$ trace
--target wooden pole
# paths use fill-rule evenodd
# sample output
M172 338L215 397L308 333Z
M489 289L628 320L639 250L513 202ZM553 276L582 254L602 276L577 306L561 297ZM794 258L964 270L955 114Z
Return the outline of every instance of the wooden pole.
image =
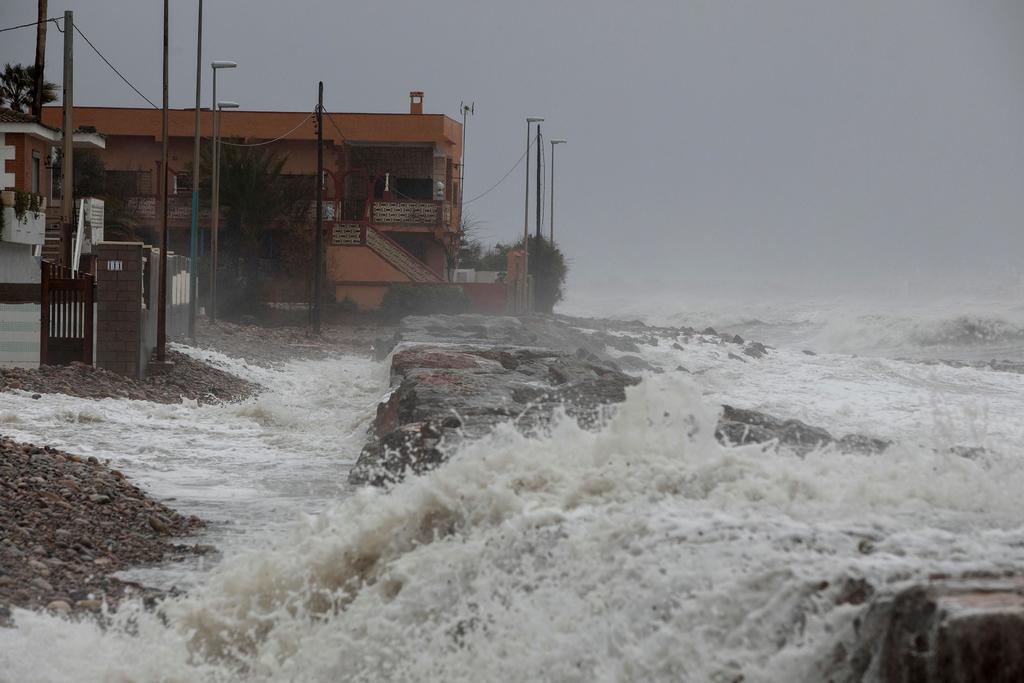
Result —
M70 236L74 213L73 166L73 53L74 20L72 11L65 11L63 40L64 54L63 86L62 103L63 107L62 162L62 229L61 252L65 265L69 265L70 257Z
M318 87L317 124L317 173L315 186L316 190L316 223L314 269L314 291L313 324L314 333L319 335L321 331L322 283L323 267L323 218L322 211L323 177L323 83L321 80Z
M34 64L35 87L32 108L32 113L38 120L41 116L42 102L42 92L44 83L45 51L47 24L47 0L38 0L38 16L35 59Z
M159 267L158 305L157 324L156 359L159 364L166 361L166 323L167 289L168 213L168 107L169 103L168 90L168 66L169 0L164 0L163 7L163 77L162 126L162 150L160 175L161 219L161 245Z

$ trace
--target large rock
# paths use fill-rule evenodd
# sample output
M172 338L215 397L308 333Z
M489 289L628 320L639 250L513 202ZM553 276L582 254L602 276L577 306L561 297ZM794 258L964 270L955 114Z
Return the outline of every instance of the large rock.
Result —
M392 383L396 387L388 400L379 405L369 440L350 476L351 482L381 484L401 478L408 470L418 474L443 462L445 450L461 439L483 436L498 423L511 420L527 431L548 421L559 406L586 425L595 422L603 405L624 401L626 387L640 381L582 349L572 352L534 347L499 345L487 347L460 344L444 347L422 342L399 347L392 357Z
M837 438L823 428L815 427L794 419L783 419L761 412L724 405L716 434L720 442L732 445L774 442L781 446L792 448L797 453L804 454L818 448L833 445L843 452L858 452L879 453L889 446L891 442L863 435L850 434Z
M659 339L694 333L690 328L652 328L639 323L546 316L521 317L470 315L438 315L405 318L392 340L377 345L381 358L391 354L392 395L379 406L370 437L349 477L352 483L384 484L399 479L407 472L420 473L438 465L457 441L484 435L498 423L512 421L523 430L532 430L548 421L559 407L588 427L593 424L604 406L625 401L625 388L641 381L634 373L658 371L641 358L630 354L642 345L657 344ZM774 442L802 453L833 442L843 450L882 451L888 443L854 434L837 439L825 430L794 420L784 420L754 411L726 407L717 435L722 442L735 444ZM746 342L752 358L763 357L767 349L756 342ZM608 348L627 353L614 358L608 355ZM727 343L745 343L735 337L722 337Z
M837 683L1015 683L1024 680L1024 577L1002 578L946 579L907 588L894 594L881 594L875 597L863 616L855 622L855 641L851 647L838 643L819 672L819 678Z

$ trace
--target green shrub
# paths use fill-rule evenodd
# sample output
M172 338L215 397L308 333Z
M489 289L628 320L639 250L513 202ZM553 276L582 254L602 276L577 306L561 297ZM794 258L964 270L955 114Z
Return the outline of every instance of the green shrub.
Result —
M427 285L397 284L391 286L385 295L381 307L381 313L387 319L395 321L407 315L451 314L463 313L468 310L470 302L460 287L444 285Z

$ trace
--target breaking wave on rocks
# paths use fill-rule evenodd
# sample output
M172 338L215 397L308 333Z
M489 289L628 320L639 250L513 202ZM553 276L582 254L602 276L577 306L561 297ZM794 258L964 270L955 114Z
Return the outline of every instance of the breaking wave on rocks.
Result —
M648 298L589 298L580 294L568 304L566 311L582 315L600 315L623 319L639 318L648 324L676 326L686 325L700 329L710 326L721 332L735 333L773 345L829 353L856 354L896 358L963 360L1001 360L1024 361L1024 309L1020 297L912 302L898 299L888 301L828 300L760 300L756 297L718 300L675 298L670 301L657 294Z
M1019 492L1024 484L1024 462L1016 455L982 454L972 460L925 448L893 447L883 456L840 455L826 450L799 457L785 451L722 447L713 437L718 411L700 397L699 388L685 377L662 375L634 387L601 427L589 432L563 417L548 432L527 438L508 426L464 447L442 467L384 491L363 489L280 532L235 550L188 596L166 600L155 613L123 608L108 629L15 611L18 628L0 631L0 680L93 681L534 681L794 681L819 679L819 668L838 643L853 638L853 621L864 609L863 588L885 590L930 572L1000 571L1024 562L1024 531L1019 528Z

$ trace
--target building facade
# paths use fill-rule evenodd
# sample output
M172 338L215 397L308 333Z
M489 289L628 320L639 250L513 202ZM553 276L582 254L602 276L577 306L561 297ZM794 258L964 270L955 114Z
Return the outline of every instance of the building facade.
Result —
M63 133L55 126L45 125L31 115L7 109L0 109L0 366L36 367L39 363L40 343L40 279L42 258L55 256L60 238L61 199L59 187L53 182L54 152L63 142ZM75 150L103 150L103 138L91 132L75 131L73 138Z
M408 113L325 113L323 134L325 176L322 191L325 233L326 281L337 301L349 300L363 309L376 309L389 287L396 283L447 283L459 240L461 184L461 124L446 115L423 113L423 93L412 92ZM104 164L107 185L129 195L134 235L149 243L158 244L160 180L167 177L169 244L171 251L187 254L190 234L194 116L194 108L169 111L169 167L166 176L161 171L161 111L154 109L75 107L75 124L92 127L106 139L106 148L98 153ZM299 183L309 182L309 206L306 220L266 230L264 256L273 262L281 246L296 237L294 231L312 231L315 202L316 137L315 118L306 112L269 112L228 110L220 113L220 139L235 146L259 144L285 157L283 172ZM270 274L262 281L266 300L307 301L313 258L310 252L308 273L288 280ZM211 214L209 205L199 211L200 256L209 249ZM212 148L212 114L201 111L202 145ZM59 124L60 108L44 108L43 123ZM226 225L221 220L218 240L224 245Z

